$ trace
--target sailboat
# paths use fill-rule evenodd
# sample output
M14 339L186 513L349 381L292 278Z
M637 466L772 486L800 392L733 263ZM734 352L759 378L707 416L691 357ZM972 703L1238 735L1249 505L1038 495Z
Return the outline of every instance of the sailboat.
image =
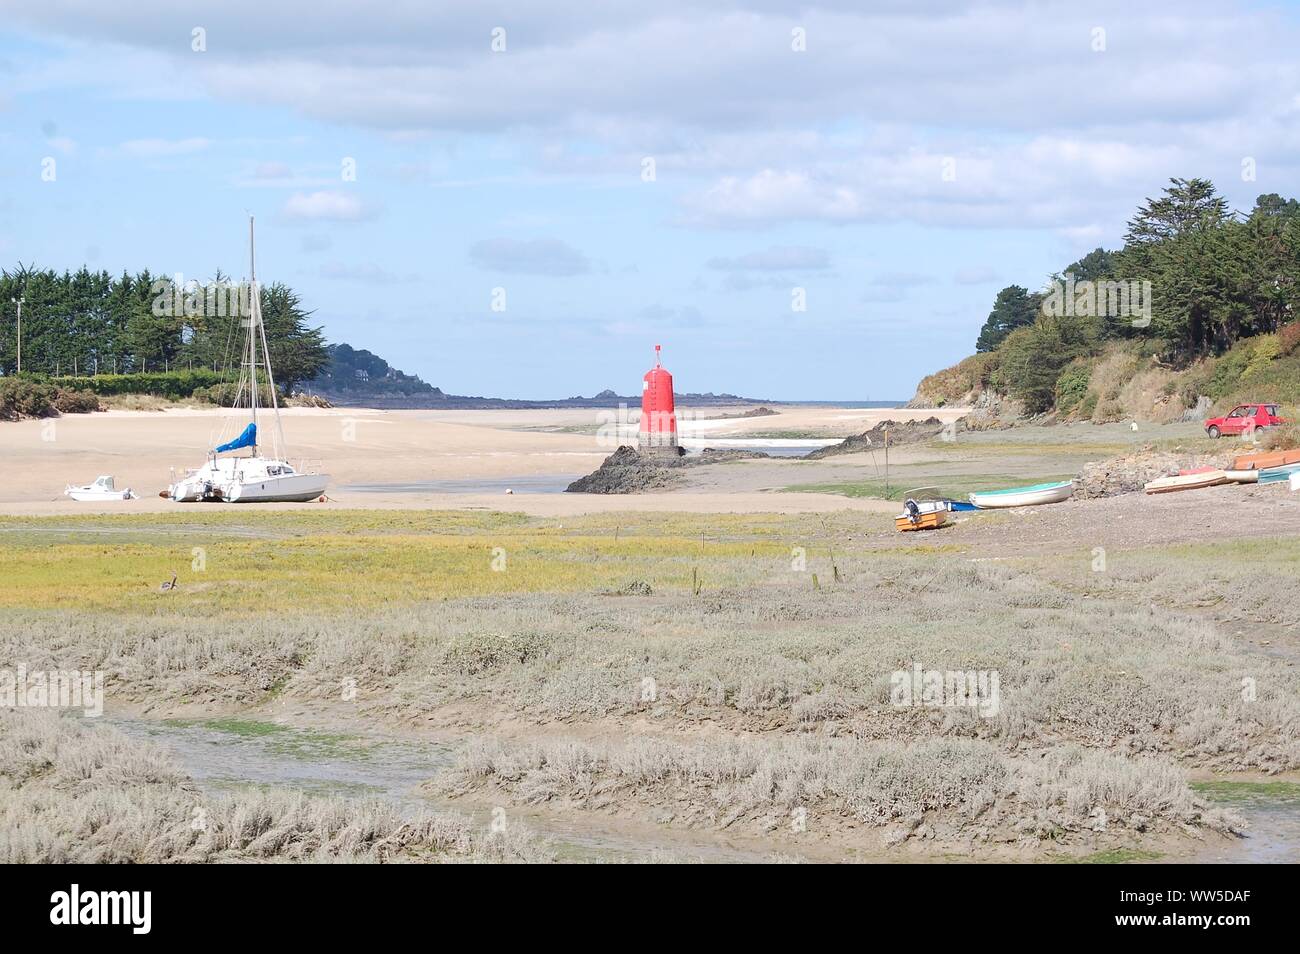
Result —
M307 501L319 498L329 485L329 475L297 470L286 459L286 447L261 310L260 289L256 280L254 222L250 216L250 313L245 322L247 334L235 407L247 407L250 419L239 435L212 448L204 465L171 484L167 494L175 502L212 501L251 502ZM269 409L273 418L270 456L262 455L259 440L259 352L271 403ZM234 453L245 449L251 453L241 455Z

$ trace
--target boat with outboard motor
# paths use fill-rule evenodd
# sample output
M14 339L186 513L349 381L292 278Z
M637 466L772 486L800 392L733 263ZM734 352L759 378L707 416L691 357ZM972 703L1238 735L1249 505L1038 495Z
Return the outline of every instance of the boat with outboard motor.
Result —
M129 488L121 489L116 488L114 477L110 475L100 475L92 484L81 486L68 485L65 490L65 495L74 500L85 502L103 502L136 499L137 495Z

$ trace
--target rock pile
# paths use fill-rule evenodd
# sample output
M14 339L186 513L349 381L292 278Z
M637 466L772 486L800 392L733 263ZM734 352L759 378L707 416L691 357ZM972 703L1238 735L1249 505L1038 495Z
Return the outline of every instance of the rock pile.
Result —
M851 436L838 444L820 448L806 455L806 459L817 459L884 448L885 430L889 431L889 441L891 446L917 443L939 439L945 425L936 417L932 416L924 420L900 422L885 420L878 423L871 429L858 435Z
M1192 469L1202 467L1226 468L1231 466L1233 453L1206 454L1174 451L1164 452L1145 447L1134 453L1086 464L1077 478L1076 495L1082 497L1104 497L1142 491L1145 484L1159 477L1174 475L1181 469Z
M643 455L630 446L621 446L607 458L596 471L571 483L565 490L571 493L621 494L637 493L666 487L682 479L678 459Z
M656 490L670 486L680 481L686 469L720 462L770 457L766 453L746 450L705 448L698 456L666 456L662 454L641 454L631 446L620 446L595 472L571 483L565 490L572 493L629 494Z

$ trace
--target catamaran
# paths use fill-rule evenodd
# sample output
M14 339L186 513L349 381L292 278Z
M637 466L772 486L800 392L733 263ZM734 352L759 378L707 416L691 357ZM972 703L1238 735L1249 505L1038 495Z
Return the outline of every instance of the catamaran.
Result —
M242 354L240 379L234 407L247 407L251 418L238 436L214 447L204 465L171 484L167 495L175 502L213 501L244 502L307 501L319 498L329 485L329 475L295 469L286 459L287 451L261 310L260 291L256 278L254 227L250 216L250 314L246 317L247 339ZM271 430L271 456L263 456L259 451L259 350L270 402L274 426ZM233 454L243 448L251 451L245 455Z

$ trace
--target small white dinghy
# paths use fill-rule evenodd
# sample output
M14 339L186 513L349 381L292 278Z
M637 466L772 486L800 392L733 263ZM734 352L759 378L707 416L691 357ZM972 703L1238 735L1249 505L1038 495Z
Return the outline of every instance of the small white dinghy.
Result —
M1040 505L1064 501L1072 495L1074 488L1074 480L1039 484L992 491L970 493L970 502L980 509L997 509Z
M100 475L92 484L84 486L77 486L67 485L65 495L75 500L91 502L104 501L114 501L136 499L137 495L129 488L119 489L115 488L114 477L109 475Z

